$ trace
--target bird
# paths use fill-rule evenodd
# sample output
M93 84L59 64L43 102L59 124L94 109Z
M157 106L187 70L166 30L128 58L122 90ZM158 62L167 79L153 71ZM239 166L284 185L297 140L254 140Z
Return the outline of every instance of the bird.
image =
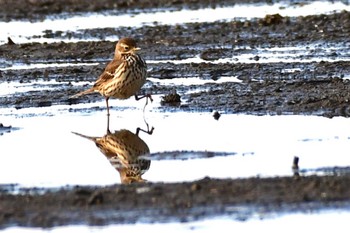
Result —
M72 133L87 139L93 141L103 154L104 154L111 164L119 173L122 184L138 183L143 183L147 181L141 177L145 172L149 170L151 162L150 160L146 158L150 153L149 147L138 135L139 131L138 127L136 134L126 129L119 130L112 133L108 130L106 135L102 137L93 137L84 135L76 132L72 132ZM153 132L149 132L150 135Z
M92 87L84 91L78 93L70 97L70 99L79 97L91 93L98 92L105 98L107 109L107 114L109 117L109 105L108 101L111 97L119 99L127 99L134 95L136 100L139 100L146 97L146 106L148 102L148 97L152 102L153 100L150 94L139 96L137 94L146 81L147 73L147 66L145 60L136 52L140 50L133 38L121 38L116 45L114 57L112 61L110 61Z

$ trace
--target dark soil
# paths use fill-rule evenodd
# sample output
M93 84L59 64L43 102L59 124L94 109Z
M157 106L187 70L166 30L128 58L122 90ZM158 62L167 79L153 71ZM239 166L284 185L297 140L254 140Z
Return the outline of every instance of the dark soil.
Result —
M71 104L73 110L76 103L102 100L100 95L92 95L73 101L67 97L87 88L71 84L82 81L94 82L106 64L113 56L115 42L102 41L107 35L130 36L136 38L146 60L183 59L198 56L209 62L176 65L171 63L149 63L149 76L159 80L164 79L200 77L205 80L216 80L224 76L237 76L242 82L213 83L197 86L176 85L176 91L181 97L181 104L160 106L165 110L180 109L184 111L218 111L222 114L228 113L269 114L302 114L326 116L349 116L350 83L342 77L350 74L350 61L340 60L349 57L350 12L342 12L335 14L292 18L273 15L260 20L201 23L171 26L147 26L140 28L107 28L74 32L46 32L46 37L67 38L71 36L84 38L89 37L101 38L100 42L7 44L0 45L0 66L5 67L15 63L30 64L44 62L99 62L96 66L57 67L38 69L0 71L0 82L13 81L28 83L38 80L57 80L53 90L14 94L0 99L0 106L6 107L25 108L66 104ZM114 223L132 223L138 221L186 221L219 214L235 215L237 219L244 218L235 207L246 206L252 214L260 208L267 212L296 210L301 211L317 210L325 207L344 208L349 206L349 176L324 176L272 178L264 179L255 178L234 180L215 180L208 178L199 181L172 184L158 183L119 185L108 187L70 187L57 190L22 190L19 195L13 195L4 188L0 193L0 228L16 225L48 227L71 224L81 224L102 225ZM176 8L192 8L232 4L213 1L120 1L70 1L32 0L12 1L0 0L0 19L8 21L14 19L40 20L51 14L78 14L86 12L98 12L117 9L121 12L141 10L148 11L155 7ZM264 57L259 57L258 48L297 46L305 49L305 55L298 57L298 63L264 63ZM166 96L174 92L174 87L165 87L149 81L142 91ZM260 63L242 63L238 60L234 63L208 63L213 60L235 56L241 54L250 54L252 60ZM302 60L320 56L325 59L340 59L336 62L306 62ZM345 49L332 51L333 44ZM201 87L203 91L187 93Z
M44 194L40 194L41 190L28 190L19 195L6 194L4 190L0 196L0 221L2 228L13 225L50 227L71 224L78 224L101 225L121 223L148 222L189 221L217 215L228 215L238 220L244 220L250 217L257 211L267 213L294 211L304 212L332 206L332 208L349 208L349 188L350 176L335 177L337 176L323 177L312 176L301 178L276 178L262 179L258 178L229 180L219 180L207 178L195 182L169 184L157 183L121 185L106 187L81 187L63 188L59 190L45 190ZM245 205L245 211L239 210Z

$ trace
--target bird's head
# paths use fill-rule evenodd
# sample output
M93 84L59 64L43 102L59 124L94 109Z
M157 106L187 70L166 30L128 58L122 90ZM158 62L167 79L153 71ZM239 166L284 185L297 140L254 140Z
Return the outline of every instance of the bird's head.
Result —
M127 54L134 53L140 49L141 48L137 47L135 40L131 38L123 38L119 40L116 46L116 53L123 54Z

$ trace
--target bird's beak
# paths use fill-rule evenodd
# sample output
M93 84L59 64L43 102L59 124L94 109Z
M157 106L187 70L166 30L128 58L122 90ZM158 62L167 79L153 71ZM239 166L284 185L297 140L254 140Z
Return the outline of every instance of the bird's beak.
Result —
M137 51L141 50L141 48L137 47L136 47L132 50Z

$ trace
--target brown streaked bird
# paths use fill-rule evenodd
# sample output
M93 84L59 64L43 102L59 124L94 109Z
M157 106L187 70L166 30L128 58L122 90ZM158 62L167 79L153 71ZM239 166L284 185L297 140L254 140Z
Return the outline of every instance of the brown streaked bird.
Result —
M93 86L89 89L72 96L69 98L76 98L83 95L91 93L98 92L106 99L107 115L109 115L109 106L108 102L109 98L126 99L134 95L136 100L146 97L148 103L148 98L152 101L151 95L149 94L139 97L137 94L146 81L147 71L147 67L144 59L136 52L141 49L138 48L134 39L130 38L121 38L116 45L114 58L106 67Z
M145 182L142 176L150 167L151 161L144 157L150 154L149 146L138 136L139 129L136 134L135 134L125 129L123 129L112 133L108 130L106 135L102 137L94 137L86 136L80 133L72 132L77 135L93 141L100 150L107 158L113 167L118 171L120 175L121 183L128 184L138 182Z

